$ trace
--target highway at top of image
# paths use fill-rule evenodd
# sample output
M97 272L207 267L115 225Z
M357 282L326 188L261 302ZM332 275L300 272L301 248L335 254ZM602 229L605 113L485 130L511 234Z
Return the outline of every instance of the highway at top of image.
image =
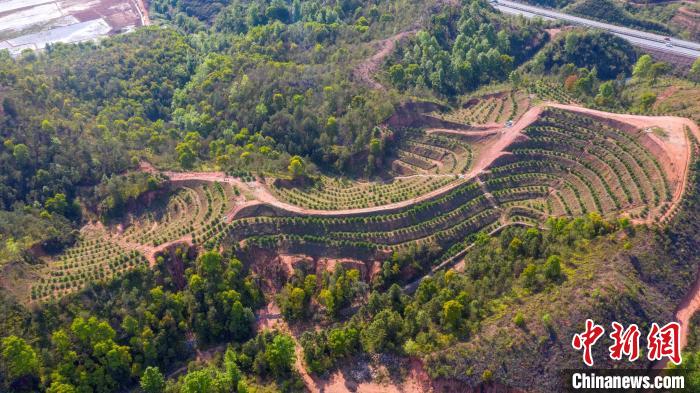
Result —
M579 17L548 9L506 0L498 0L491 4L502 12L510 14L519 14L529 18L538 17L545 19L565 21L574 24L608 31L625 39L638 46L671 54L692 58L696 58L700 57L700 43L682 40L675 38L666 39L667 37L662 35L656 34Z

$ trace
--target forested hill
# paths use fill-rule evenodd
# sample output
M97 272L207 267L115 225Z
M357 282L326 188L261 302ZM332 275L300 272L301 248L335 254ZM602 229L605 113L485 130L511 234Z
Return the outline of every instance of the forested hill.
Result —
M373 167L355 166L356 156L366 152L379 131L374 128L393 112L393 104L401 99L394 91L377 91L356 80L353 71L374 47L367 42L426 25L427 32L417 35L418 52L401 61L410 71L396 85L410 83L435 89L436 93L456 93L445 88L455 86L458 92L489 81L505 80L511 70L544 41L534 25L524 29L495 15L485 3L476 2L470 7L459 9L436 4L401 1L374 3L344 1L332 6L313 1L283 3L262 1L250 3L233 2L224 8L211 4L203 9L195 2L155 3L151 6L165 18L172 19L173 27L153 27L93 44L75 46L55 45L43 53L26 53L17 61L1 54L2 146L0 153L1 176L0 203L7 210L17 203L45 205L47 200L61 194L72 204L78 187L93 186L109 176L134 168L139 160L150 160L160 167L188 169L213 166L234 171L285 172L291 155L305 156L324 170L361 175ZM464 56L462 47L470 41L486 40ZM187 26L188 17L200 21L195 33ZM442 10L427 19L423 9ZM455 84L456 75L466 79ZM472 77L459 70L472 70ZM391 69L393 80L399 68ZM446 61L434 60L447 55Z

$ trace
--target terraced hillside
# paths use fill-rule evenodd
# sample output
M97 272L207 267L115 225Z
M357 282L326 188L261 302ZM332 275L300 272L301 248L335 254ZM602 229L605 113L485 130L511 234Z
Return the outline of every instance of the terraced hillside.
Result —
M88 227L78 244L58 258L49 261L31 290L31 301L47 301L77 290L90 281L108 279L128 269L155 263L157 254L175 243L196 244L211 250L226 244L237 250L257 246L282 252L313 252L381 260L393 253L422 245L435 249L448 250L438 262L444 261L469 245L470 236L480 231L490 232L511 224L540 225L547 217L576 216L594 212L607 217L627 216L638 222L662 223L669 219L681 199L688 166L692 155L688 133L700 134L693 123L681 118L616 115L570 106L553 104L529 109L511 128L455 129L400 129L401 149L415 148L414 154L453 163L452 174L416 174L387 184L351 183L326 178L317 190L288 191L280 201L281 192L259 182L218 173L163 173L170 178L171 191L162 203L135 213L119 227Z
M483 177L487 189L501 205L507 208L509 216L528 221L539 221L547 216L578 215L594 212L603 215L625 214L637 220L657 221L664 217L680 184L678 168L662 168L660 162L671 162L667 152L643 130L622 130L628 126L572 112L554 108L545 110L539 120L524 130L525 137L508 147L507 154L496 160ZM658 150L656 156L651 150Z
M401 121L399 125L389 125L394 135L394 144L385 175L391 179L374 182L360 182L347 179L333 179L322 175L313 185L302 187L284 186L272 181L269 188L275 197L290 204L313 210L332 210L368 208L412 200L420 196L461 183L464 176L473 169L474 162L489 143L489 136L495 135L503 126L506 120L518 120L530 107L531 103L528 95L521 92L509 91L491 95L481 99L473 99L456 111L419 113L413 121Z
M32 301L46 301L55 299L81 289L89 282L114 279L129 270L148 263L144 255L136 250L129 250L112 241L104 230L91 226L86 226L81 232L79 240L75 246L67 250L59 257L49 261L40 271L35 284L31 286L29 296Z
M569 104L574 104L578 101L572 96L561 86L554 84L554 83L542 80L538 80L527 87L527 91L531 94L533 94L543 100Z
M270 188L277 197L290 203L307 208L327 210L340 209L350 209L379 206L404 201L431 192L456 180L458 176L450 175L436 176L425 175L398 177L386 182L361 182L345 179L336 179L323 176L312 186L302 189L291 187L280 187L274 186Z
M320 210L334 210L368 208L407 201L432 192L461 181L462 176L471 169L474 157L480 147L478 140L468 141L460 134L442 133L411 126L392 128L395 143L391 148L391 154L382 177L389 180L371 181L360 181L321 176L310 185L301 187L283 185L275 181L267 185L275 197L294 205L309 209Z
M480 125L501 124L509 120L513 120L518 118L530 108L531 104L530 97L524 92L517 90L509 90L467 100L461 107L447 113L435 112L432 115L444 120L456 123L471 125Z
M162 205L156 204L141 212L129 216L124 224L111 228L106 228L100 224L92 224L83 228L77 244L57 258L49 260L43 269L38 272L38 283L31 287L31 299L37 301L49 300L78 290L91 281L111 279L128 270L141 266L147 266L155 263L155 255L174 243L181 242L203 244L207 241L215 242L216 235L224 229L226 224L225 214L236 200L237 190L228 184L190 181L174 183L174 190Z

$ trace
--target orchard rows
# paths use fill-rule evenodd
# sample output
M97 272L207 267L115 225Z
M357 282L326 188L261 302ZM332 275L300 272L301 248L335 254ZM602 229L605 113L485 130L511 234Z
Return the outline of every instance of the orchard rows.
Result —
M523 92L512 90L494 94L488 97L468 100L461 108L445 113L433 113L432 115L441 119L455 123L470 125L477 125L497 123L503 123L517 118L530 108L530 98Z
M85 231L75 246L47 264L31 291L32 301L47 301L78 290L90 282L108 280L128 270L149 264L144 253L153 252L180 241L215 249L225 245L235 250L251 245L300 253L310 248L378 257L422 245L446 249L443 259L459 252L478 231L489 231L514 223L538 225L551 216L576 216L591 213L612 217L622 214L635 219L656 222L667 213L673 196L672 188L657 157L639 142L643 132L635 133L618 129L594 117L548 107L536 121L523 130L523 136L509 146L486 170L471 178L463 177L474 159L472 146L458 135L434 134L412 129L398 130L401 140L397 148L429 162L439 161L446 173L431 173L421 168L416 174L386 183L366 183L324 178L311 189L274 189L275 193L289 203L316 209L333 210L385 205L413 198L452 183L452 189L418 203L409 203L368 212L316 215L287 212L282 209L263 209L252 218L230 214L244 198L232 184L193 181L180 184L160 208L134 214L124 231Z

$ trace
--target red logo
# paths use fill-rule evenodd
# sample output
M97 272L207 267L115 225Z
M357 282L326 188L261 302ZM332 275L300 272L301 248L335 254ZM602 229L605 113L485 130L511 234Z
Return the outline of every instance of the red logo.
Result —
M676 322L671 322L661 327L656 323L652 323L647 339L647 346L648 350L647 357L649 361L657 361L666 358L678 366L682 361L680 346L680 324ZM613 344L609 347L610 358L614 360L622 360L624 356L632 363L640 357L640 339L641 333L639 328L636 324L632 324L626 329L619 322L612 322L613 332L608 336L613 340ZM574 335L572 339L572 345L575 350L583 350L583 361L588 367L593 367L592 346L603 336L605 329L601 326L594 323L591 319L587 319L585 331Z
M652 361L656 360L660 360L666 357L672 362L677 365L681 364L680 341L680 324L677 322L671 322L660 328L657 323L653 323L647 337L648 359Z
M588 319L586 322L586 330L582 333L574 335L572 341L572 345L574 349L579 350L583 349L583 362L590 367L594 365L591 350L592 347L604 333L605 331L603 327L595 324L592 320Z
M610 355L611 359L620 361L625 354L630 362L634 362L639 356L639 339L641 334L637 325L635 324L630 325L625 331L623 326L617 322L612 322L613 332L609 335L614 341L613 345L609 347Z

